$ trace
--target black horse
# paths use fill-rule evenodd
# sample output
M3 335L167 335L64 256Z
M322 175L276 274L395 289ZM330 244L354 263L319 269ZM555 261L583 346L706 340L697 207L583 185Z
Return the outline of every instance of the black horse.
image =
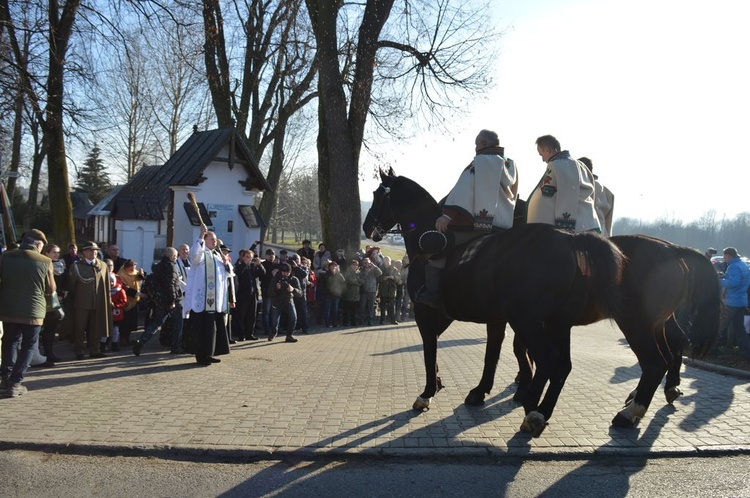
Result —
M568 233L543 224L531 224L507 230L484 241L467 261L456 261L458 250L449 259L444 278L444 314L418 304L415 308L415 318L422 338L427 378L425 388L414 404L415 409L428 409L431 398L442 388L437 365L437 340L454 319L488 324L488 340L482 382L468 394L467 404L481 404L492 386L506 324L509 323L528 348L536 363L536 369L522 401L526 415L520 429L538 437L551 416L571 367L570 336L572 326L589 324L618 314L619 296L617 291L624 257L614 244L594 233ZM412 298L424 283L424 261L419 252L419 237L432 229L440 211L438 204L423 188L408 178L396 176L391 169L388 175L381 172L382 183L374 193L373 204L363 224L364 231L378 242L384 232L397 224L401 225L411 263L407 285Z

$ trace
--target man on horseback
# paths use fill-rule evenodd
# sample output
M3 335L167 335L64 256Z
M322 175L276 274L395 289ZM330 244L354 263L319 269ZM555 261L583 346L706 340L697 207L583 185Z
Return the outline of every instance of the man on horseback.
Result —
M595 183L595 200L594 205L601 228L602 234L606 237L611 237L612 233L613 212L614 202L614 194L605 186L600 182L598 176L593 173L593 164L592 160L586 157L580 157L578 161L586 165L593 176Z
M527 206L527 223L540 223L551 224L558 228L576 232L589 230L601 232L601 228L595 209L595 181L593 175L583 163L572 158L567 150L562 151L559 141L551 135L540 136L536 141L538 153L547 164L546 172L529 198Z
M463 244L492 231L510 228L513 223L513 213L517 197L518 177L514 161L504 158L504 149L500 147L497 133L487 130L481 130L475 140L476 155L471 164L464 169L456 184L445 199L442 206L442 214L435 222L436 230L443 233L450 229L454 236L456 246ZM442 274L445 267L447 254L443 251L429 260L425 270L425 286L418 294L415 301L437 309L441 308Z

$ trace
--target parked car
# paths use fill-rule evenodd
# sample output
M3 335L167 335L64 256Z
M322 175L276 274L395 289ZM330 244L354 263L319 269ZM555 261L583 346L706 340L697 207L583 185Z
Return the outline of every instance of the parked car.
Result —
M726 265L724 262L723 256L711 256L710 260L712 264L718 273L723 273L726 267Z
M718 255L710 258L711 263L719 274L723 275L726 269L726 264L723 257ZM744 257L740 257L741 261L744 262L750 269L750 258Z

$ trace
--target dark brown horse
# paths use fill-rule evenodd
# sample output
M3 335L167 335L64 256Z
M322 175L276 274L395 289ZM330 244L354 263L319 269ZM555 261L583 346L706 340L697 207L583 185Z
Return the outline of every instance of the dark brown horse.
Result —
M455 261L456 255L450 257L444 276L444 314L419 305L415 305L415 318L422 338L427 379L425 388L414 404L414 409L427 409L431 399L442 386L437 368L437 340L454 319L488 324L488 338L483 382L469 393L466 403L479 405L491 388L506 324L510 324L528 347L536 362L536 369L522 402L526 413L521 429L538 437L550 418L571 368L570 335L572 326L589 324L618 313L619 299L617 288L623 258L616 246L595 233L570 234L548 225L536 224L513 228L487 239L467 261ZM419 237L432 229L440 211L438 204L425 190L408 178L396 176L392 172L380 175L382 182L374 194L373 204L363 225L365 232L378 242L384 232L397 224L401 225L411 263L408 281L409 292L413 297L424 281L424 263L419 257Z
M638 359L642 374L636 389L627 397L624 408L612 420L613 425L631 427L641 419L649 406L655 392L666 375L664 391L667 402L671 405L682 393L679 387L683 350L690 345L690 356L697 358L704 357L718 338L721 292L715 270L709 260L699 251L645 235L621 235L609 238L625 255L626 260L619 288L621 302L620 313L613 317ZM518 336L514 342L514 353L519 363L519 391L516 396L520 398L531 381L531 363ZM526 208L522 200L518 202L513 226L524 225L523 216L518 215Z

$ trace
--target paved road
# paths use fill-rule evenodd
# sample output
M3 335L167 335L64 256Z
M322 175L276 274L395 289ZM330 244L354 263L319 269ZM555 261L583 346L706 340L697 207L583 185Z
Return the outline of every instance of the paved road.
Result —
M524 413L512 400L515 366L508 336L494 390L483 408L463 406L464 395L480 380L484 347L484 328L478 324L454 323L440 340L439 363L446 388L434 399L431 411L415 414L410 407L424 382L421 346L415 322L379 327L318 329L295 344L264 341L241 343L216 366L197 367L190 356L171 356L153 340L139 358L125 352L100 360L70 361L51 369L31 369L26 382L29 393L18 399L0 399L0 447L149 454L241 454L255 459L294 455L312 458L343 455L388 456L524 456L537 457L606 454L698 454L716 452L748 452L750 445L750 381L689 366L683 367L683 396L671 406L665 404L661 390L638 429L611 429L610 421L636 383L640 370L617 328L608 321L573 330L573 369L549 427L537 440L517 432ZM72 358L72 352L61 347L61 353Z

